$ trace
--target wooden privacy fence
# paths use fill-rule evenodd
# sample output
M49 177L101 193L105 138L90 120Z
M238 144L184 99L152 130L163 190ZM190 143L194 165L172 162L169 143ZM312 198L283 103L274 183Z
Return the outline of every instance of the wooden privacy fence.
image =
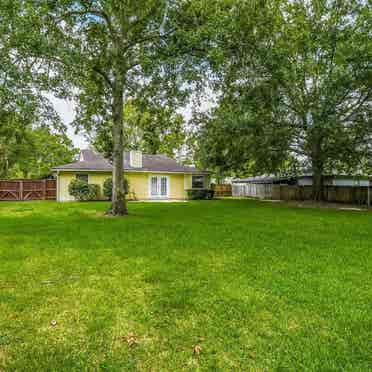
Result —
M217 184L215 185L214 186L214 196L231 196L232 194L232 189L231 184Z
M354 186L323 186L324 201L331 202L358 204L368 204L368 187ZM273 185L271 198L275 200L284 200L288 201L293 200L312 200L312 186L303 186L281 185Z
M56 180L0 180L0 200L14 201L25 200L56 200Z
M264 199L283 200L287 201L296 200L312 200L312 186L284 185L264 183L234 183L232 186L232 195L239 197L252 197ZM323 190L324 196L324 201L333 202L355 204L368 204L368 187L356 186L324 186ZM372 195L372 187L370 190L370 195Z

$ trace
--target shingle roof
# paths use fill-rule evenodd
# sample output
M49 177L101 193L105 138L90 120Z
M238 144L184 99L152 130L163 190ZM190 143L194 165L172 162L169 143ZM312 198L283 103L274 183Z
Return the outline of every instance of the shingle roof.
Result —
M140 168L130 167L130 152L124 152L124 170L130 171L143 171L166 172L193 173L208 173L208 171L198 169L194 167L186 166L179 163L175 160L168 157L162 154L156 155L142 154L142 167ZM82 150L80 156L80 161L73 163L66 164L54 167L53 170L58 170L85 171L89 170L100 171L112 171L112 165L110 161L106 159L100 154L98 154L91 150Z
M106 161L106 159L100 154L88 149L84 149L86 150L81 150L80 154L80 158L81 158L85 161L89 162L100 161Z

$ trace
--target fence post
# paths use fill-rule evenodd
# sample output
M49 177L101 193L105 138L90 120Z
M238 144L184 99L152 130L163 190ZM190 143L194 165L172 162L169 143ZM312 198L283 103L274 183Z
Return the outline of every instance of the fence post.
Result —
M23 200L23 181L21 181L23 180L19 181L19 200Z
M44 179L43 182L43 200L47 199L46 198L46 179Z
M367 200L368 198L367 203L367 208L370 208L371 204L371 190L370 192L371 186L371 180L369 180L368 187L368 193Z

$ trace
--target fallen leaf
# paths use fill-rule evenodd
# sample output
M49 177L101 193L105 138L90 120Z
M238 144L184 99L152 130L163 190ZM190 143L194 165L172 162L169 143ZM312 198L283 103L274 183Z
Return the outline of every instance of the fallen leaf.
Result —
M194 348L194 353L195 355L199 355L200 354L202 349L200 345L196 345Z
M137 345L138 343L136 335L132 333L129 333L125 338L126 341L129 347L131 347Z

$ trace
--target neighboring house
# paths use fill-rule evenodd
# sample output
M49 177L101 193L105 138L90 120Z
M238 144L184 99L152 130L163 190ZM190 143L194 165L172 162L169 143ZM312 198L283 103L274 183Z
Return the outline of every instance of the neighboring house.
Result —
M155 199L187 199L186 189L201 189L210 187L210 175L208 171L198 169L194 167L185 166L170 158L165 155L153 155L143 154L139 151L132 151L128 152L124 152L124 174L129 183L129 198L138 200ZM57 201L71 201L75 199L68 193L68 186L72 180L76 178L84 180L92 184L97 184L100 186L101 194L100 198L105 199L102 195L103 184L106 179L112 177L112 165L110 161L106 159L101 155L96 153L91 150L81 150L79 161L74 163L57 166L52 169L56 176L57 180Z

